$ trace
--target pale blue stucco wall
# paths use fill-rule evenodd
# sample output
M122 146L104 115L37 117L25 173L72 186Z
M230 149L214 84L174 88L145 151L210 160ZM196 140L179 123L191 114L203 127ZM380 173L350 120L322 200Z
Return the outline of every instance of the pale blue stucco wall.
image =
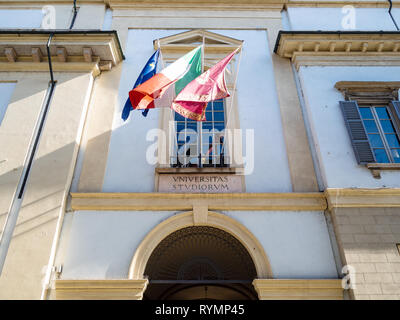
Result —
M354 8L355 25L354 29L348 29L344 28L342 22L345 17L348 16L349 12L343 9L344 5L340 7L321 8L297 7L288 8L287 13L287 17L285 17L284 30L291 30L314 31L320 30L327 31L347 30L378 31L382 30L387 31L394 31L396 30L395 26L388 13L388 8ZM400 9L396 8L392 8L392 13L396 20L398 25L400 25Z
M13 29L27 29L40 28L42 21L43 14L40 8L35 10L29 9L0 9L0 29L6 29L4 28Z
M6 113L7 108L9 104L14 90L16 85L15 81L14 83L0 83L0 127L2 122L2 121Z
M310 121L310 127L313 137L324 181L325 187L334 188L382 188L387 187L400 188L400 171L381 171L381 179L375 179L365 165L358 165L351 144L350 138L345 125L339 104L344 98L340 92L333 87L337 81L399 81L400 67L363 67L341 66L319 67L300 67L299 75L305 100L306 112Z
M59 256L64 255L62 279L89 279L126 278L131 261L136 249L145 236L158 224L177 213L171 212L129 211L125 212L115 211L77 211L73 215L65 245L65 253L59 252ZM337 273L323 212L293 211L260 211L254 212L238 211L223 213L242 223L259 241L268 257L275 278L337 278Z

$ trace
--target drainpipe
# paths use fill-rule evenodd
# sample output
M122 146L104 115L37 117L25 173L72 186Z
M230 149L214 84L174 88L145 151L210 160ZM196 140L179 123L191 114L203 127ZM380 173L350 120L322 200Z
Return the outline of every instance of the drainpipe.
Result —
M50 76L50 80L49 87L47 97L45 104L45 108L41 117L37 134L35 138L33 148L28 161L26 174L24 176L22 184L18 195L18 199L22 199L23 194L25 187L29 174L33 161L34 156L39 142L40 137L44 124L45 119L47 114L51 99L54 91L55 85L50 52L50 44L53 37L52 32L49 36L46 46L48 59L49 68Z
M390 5L389 8L388 12L395 26L398 31L400 30L391 12L392 8L392 0L388 0Z
M74 25L77 14L76 0L74 0L73 3L73 16L70 27L68 28L71 29L72 29Z

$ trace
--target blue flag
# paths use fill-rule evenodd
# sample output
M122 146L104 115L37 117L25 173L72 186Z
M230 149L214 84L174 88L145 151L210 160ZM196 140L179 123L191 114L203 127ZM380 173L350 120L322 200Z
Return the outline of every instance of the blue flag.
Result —
M157 67L159 55L159 48L150 58L147 62L145 66L137 79L133 88L134 89L135 88L152 77L156 74ZM133 109L133 107L129 98L129 96L122 111L121 117L125 122L128 118L130 113ZM145 109L142 113L142 115L146 117L149 110L150 109Z

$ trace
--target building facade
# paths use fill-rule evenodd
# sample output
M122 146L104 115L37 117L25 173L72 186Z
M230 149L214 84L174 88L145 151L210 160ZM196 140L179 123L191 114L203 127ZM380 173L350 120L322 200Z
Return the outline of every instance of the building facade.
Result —
M59 1L0 1L0 224L2 229L0 247L0 299L399 299L400 293L400 127L399 79L400 64L399 1L282 1L278 0L238 1L80 1L76 4ZM204 71L239 47L225 74L229 97L208 103L205 122L190 121L167 108L151 109L146 116L134 109L125 122L120 116L134 83L152 53L160 48L160 66L164 67L201 44Z

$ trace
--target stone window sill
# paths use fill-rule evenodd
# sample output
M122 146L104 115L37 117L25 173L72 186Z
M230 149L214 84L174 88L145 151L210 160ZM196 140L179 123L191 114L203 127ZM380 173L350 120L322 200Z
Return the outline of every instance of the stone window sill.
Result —
M379 179L381 178L381 170L400 170L400 163L370 163L365 166L371 171L371 172L374 178Z
M211 174L209 173L218 174L224 173L227 174L239 174L243 172L243 168L221 167L206 167L202 168L194 167L176 168L166 167L157 167L156 169L155 167L155 172L159 174L180 174L178 173L187 174Z

